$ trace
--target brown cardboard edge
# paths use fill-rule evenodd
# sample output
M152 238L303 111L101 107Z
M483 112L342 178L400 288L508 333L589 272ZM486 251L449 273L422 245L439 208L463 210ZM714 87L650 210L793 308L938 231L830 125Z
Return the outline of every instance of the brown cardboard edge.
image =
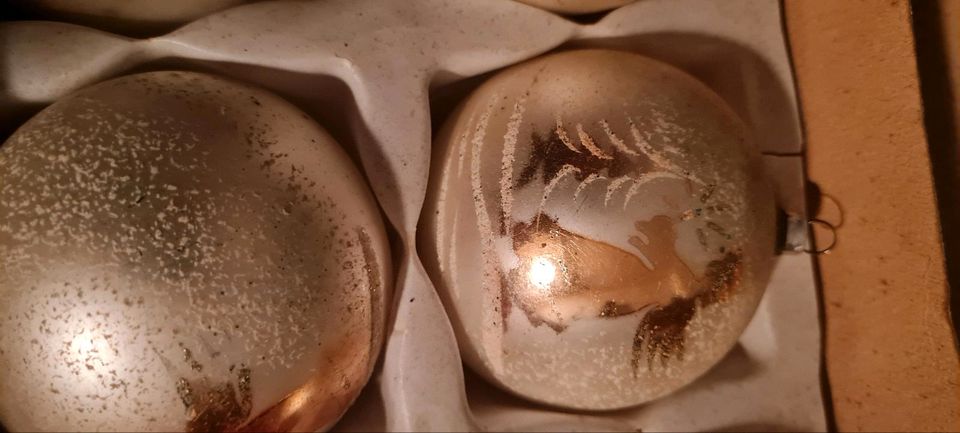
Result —
M960 2L953 0L912 0L913 18L913 28L916 39L918 64L924 108L925 128L927 133L940 214L947 268L947 274L951 289L951 308L955 333L960 333L960 224L954 224L960 221L960 105L958 101L960 97Z
M806 139L808 178L844 208L844 222L837 230L840 241L830 254L818 257L825 316L825 360L835 426L840 431L960 431L960 365L948 306L949 292L919 88L909 2L905 0L826 1L786 0L784 10Z

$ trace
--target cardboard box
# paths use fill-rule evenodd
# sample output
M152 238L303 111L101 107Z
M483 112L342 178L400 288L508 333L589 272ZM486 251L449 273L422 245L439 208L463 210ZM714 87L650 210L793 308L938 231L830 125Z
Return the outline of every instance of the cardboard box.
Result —
M806 135L809 178L844 208L843 225L837 228L838 245L819 260L824 308L826 372L837 430L844 431L953 431L960 430L960 370L955 335L951 323L942 239L925 132L909 1L786 1L785 13Z

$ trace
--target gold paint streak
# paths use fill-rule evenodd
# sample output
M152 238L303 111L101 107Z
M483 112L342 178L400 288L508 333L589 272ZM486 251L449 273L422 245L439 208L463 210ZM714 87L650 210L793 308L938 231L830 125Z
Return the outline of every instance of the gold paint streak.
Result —
M648 223L641 224L649 238L650 247L631 238L631 243L648 250L650 260L656 265L651 271L636 255L605 243L586 238L563 229L551 218L542 216L539 223L519 223L515 229L514 248L522 263L511 275L512 297L534 324L545 323L556 329L563 329L571 322L580 318L610 315L609 303L616 303L618 314L628 314L652 305L667 305L676 297L690 297L695 286L694 274L674 252L675 235L670 218L657 216ZM528 280L534 260L548 260L556 266L558 274L548 288L537 287Z
M326 358L319 360L316 371L308 382L296 389L275 405L267 409L237 431L251 432L264 431L293 431L312 432L332 425L343 414L359 393L366 382L368 367L372 355L368 348L368 338L360 338L355 334L330 344L337 349Z

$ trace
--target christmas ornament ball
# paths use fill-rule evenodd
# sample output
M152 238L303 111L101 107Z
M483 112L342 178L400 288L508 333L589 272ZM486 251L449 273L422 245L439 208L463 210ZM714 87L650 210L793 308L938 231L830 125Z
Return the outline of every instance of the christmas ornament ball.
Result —
M137 431L296 430L328 428L341 416L367 381L381 347L392 274L388 244L378 209L361 175L338 144L306 114L267 91L217 77L189 72L152 72L121 77L85 88L47 107L16 131L0 149L0 422L9 430L133 430Z

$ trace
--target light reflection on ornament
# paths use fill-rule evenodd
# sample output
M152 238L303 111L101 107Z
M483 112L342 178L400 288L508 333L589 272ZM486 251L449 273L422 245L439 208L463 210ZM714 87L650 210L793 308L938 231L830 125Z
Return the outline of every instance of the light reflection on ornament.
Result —
M96 381L96 368L111 367L115 359L113 351L105 336L95 330L85 327L71 339L69 354L65 354L67 363L78 363L89 367L79 370L92 380Z
M542 290L548 290L556 277L556 273L557 269L552 260L545 256L537 256L532 261L528 274L529 280L532 285Z

